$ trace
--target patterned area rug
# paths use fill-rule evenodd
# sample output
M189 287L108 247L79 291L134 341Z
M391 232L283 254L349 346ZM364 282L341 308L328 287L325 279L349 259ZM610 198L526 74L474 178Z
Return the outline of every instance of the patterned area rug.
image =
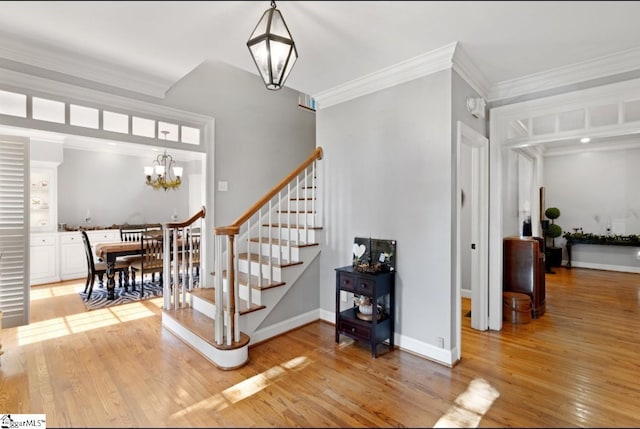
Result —
M101 288L96 281L89 301L86 301L87 294L84 293L84 285L76 289L88 310L93 310L115 306L163 296L163 288L156 282L145 282L144 289L144 296L140 296L140 283L137 281L136 292L132 291L130 285L127 292L116 284L115 293L115 300L107 300L107 290L106 286Z

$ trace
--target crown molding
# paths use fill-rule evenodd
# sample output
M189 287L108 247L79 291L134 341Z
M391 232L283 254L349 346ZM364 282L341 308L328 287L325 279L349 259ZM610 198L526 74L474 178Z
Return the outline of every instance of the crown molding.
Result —
M635 48L577 63L522 77L497 83L492 87L487 98L489 102L505 99L556 88L581 82L640 69L640 48Z
M44 69L118 88L153 97L163 99L166 93L175 82L168 79L115 65L98 59L87 58L72 54L64 50L27 43L3 33L0 44L0 57L19 63Z
M316 102L317 109L323 109L365 95L372 93L406 82L443 70L451 68L454 53L459 43L455 42L434 50L375 72L353 80L313 95Z
M453 69L483 98L487 98L490 86L489 82L462 48L458 42L454 42L442 47L356 79L350 81L314 95L317 110L338 104L403 83L444 70Z
M488 96L491 85L484 75L480 70L473 62L461 45L458 45L455 50L452 62L453 68L477 93L486 100Z

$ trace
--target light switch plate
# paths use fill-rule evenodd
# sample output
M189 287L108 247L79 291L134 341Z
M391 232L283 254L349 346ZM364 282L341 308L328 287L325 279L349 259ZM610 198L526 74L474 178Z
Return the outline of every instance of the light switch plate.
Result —
M228 189L228 182L226 181L219 181L218 184L218 191L227 191Z

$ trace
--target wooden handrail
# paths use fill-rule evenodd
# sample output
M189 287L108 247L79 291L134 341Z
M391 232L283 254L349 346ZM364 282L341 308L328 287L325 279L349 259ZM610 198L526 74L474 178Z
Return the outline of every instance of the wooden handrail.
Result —
M206 214L206 210L204 206L202 206L200 210L187 220L183 222L176 222L166 223L164 224L165 228L182 228L186 227L190 225L200 218L204 218Z
M242 224L243 224L249 219L263 206L267 203L290 182L316 160L322 159L323 151L321 147L317 147L309 157L288 175L269 191L234 222L230 225L221 227L215 227L215 235L228 235L237 234Z

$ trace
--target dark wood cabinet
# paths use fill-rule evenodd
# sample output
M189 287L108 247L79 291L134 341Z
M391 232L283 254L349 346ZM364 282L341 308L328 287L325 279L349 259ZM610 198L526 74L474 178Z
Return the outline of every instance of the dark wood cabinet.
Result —
M394 349L394 319L395 299L394 295L395 283L395 271L379 273L365 273L356 271L352 266L336 268L336 314L335 337L337 344L341 334L370 344L372 356L377 357L377 346L388 340L390 349ZM371 313L362 314L359 310L359 306L355 304L346 310L340 311L341 292L348 292L357 296L369 298L371 305Z
M537 237L504 237L503 242L503 292L517 292L529 295L532 302L532 318L536 319L543 315L546 309L545 274L545 257L542 239Z

